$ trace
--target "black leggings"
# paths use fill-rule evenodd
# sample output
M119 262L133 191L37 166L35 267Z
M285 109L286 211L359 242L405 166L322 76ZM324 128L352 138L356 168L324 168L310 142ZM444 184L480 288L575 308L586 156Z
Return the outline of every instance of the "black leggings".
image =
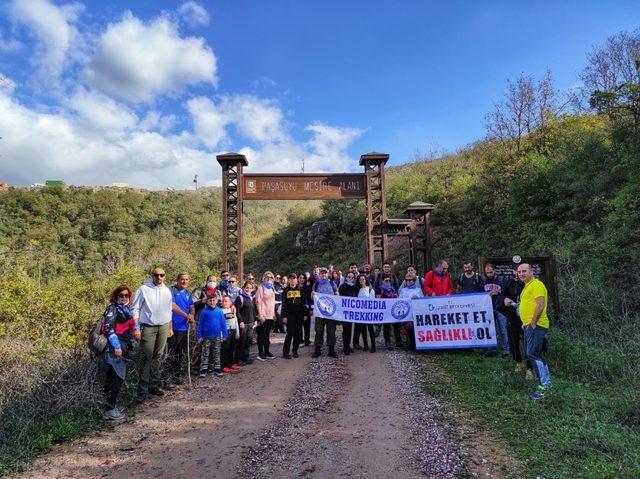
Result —
M400 333L401 327L399 322L392 323L385 323L383 326L383 333L385 341L390 341L391 332L391 328L393 328L394 337L396 342L396 345L401 346L402 344L402 339Z
M368 348L367 330L371 341L371 350L375 350L376 346L375 345L375 330L374 325L356 324L356 326L361 326L362 337L363 341L364 348Z
M118 376L114 369L111 365L107 365L106 377L105 379L104 390L106 398L106 407L108 411L115 408L120 391L123 384L124 380Z
M351 350L350 346L352 334L352 323L348 322L342 322L342 331L343 349L346 351Z
M258 352L260 356L270 353L269 348L270 343L269 338L270 333L274 324L274 319L267 319L257 327L257 334Z
M506 311L507 323L507 332L510 350L514 360L519 363L523 361L522 350L522 322L514 311Z

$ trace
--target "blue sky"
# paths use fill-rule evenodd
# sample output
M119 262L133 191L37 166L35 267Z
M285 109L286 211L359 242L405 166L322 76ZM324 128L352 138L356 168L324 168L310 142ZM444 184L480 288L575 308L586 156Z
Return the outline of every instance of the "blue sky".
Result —
M484 136L484 116L502 96L507 82L523 72L540 78L549 67L560 91L575 87L587 53L614 33L640 27L639 2L579 2L273 1L179 1L64 2L45 0L11 0L0 5L0 137L1 180L24 185L56 176L75 184L109 184L116 180L147 188L188 188L196 172L204 183L215 184L220 176L214 155L227 150L245 152L254 171L297 172L304 157L309 171L356 171L359 155L374 150L390 153L394 165L411 160L416 151L455 150Z

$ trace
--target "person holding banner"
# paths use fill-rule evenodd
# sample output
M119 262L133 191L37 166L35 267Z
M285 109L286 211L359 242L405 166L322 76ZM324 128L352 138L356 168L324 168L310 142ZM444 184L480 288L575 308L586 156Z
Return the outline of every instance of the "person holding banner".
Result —
M504 283L501 278L495 274L495 268L492 263L487 263L484 268L485 274L483 281L484 291L488 292L492 299L494 318L499 329L499 333L500 340L499 345L502 352L502 357L508 357L510 354L507 326L508 321L506 316L499 310L502 303L503 305L503 292Z
M335 349L335 343L336 321L332 319L315 316L315 351L311 358L317 358L321 356L321 352L324 341L324 332L326 328L328 352L329 357L338 358ZM320 278L313 286L313 291L312 296L315 300L316 293L337 295L337 289L333 283L329 280L328 273L328 269L324 267L320 269Z
M353 341L355 349L360 349L359 342L360 335L362 335L363 343L363 351L369 351L373 353L376 353L375 334L375 330L372 324L355 323L354 328L354 336ZM362 273L357 279L357 297L362 298L375 298L375 292L367 275ZM371 341L371 349L369 349L367 335L368 331Z
M424 294L418 283L418 278L413 272L408 272L405 277L405 279L399 293L400 298L412 300L412 299L423 298ZM410 349L414 351L416 347L415 342L415 337L413 329L413 321L406 321L406 328L408 336Z
M520 296L519 313L524 329L525 353L527 360L531 362L535 371L538 382L537 388L529 397L533 400L540 400L547 396L551 385L550 375L548 365L544 357L546 345L546 337L549 326L549 320L547 314L548 295L545 285L538 279L534 278L533 271L529 264L524 263L519 266L517 271L520 280L524 282L524 288Z
M383 334L385 342L385 347L388 349L393 349L390 339L391 331L391 327L393 329L396 347L402 348L402 341L400 331L401 329L399 321L393 323L385 323L383 326ZM384 299L387 298L398 298L398 294L392 285L393 280L395 277L384 273L381 275L380 288L380 298Z
M340 296L356 297L358 294L358 287L355 281L355 274L350 270L345 277L345 282L339 286L338 291ZM343 330L342 334L344 355L348 355L353 351L350 347L352 332L352 326L351 322L345 321L341 322Z

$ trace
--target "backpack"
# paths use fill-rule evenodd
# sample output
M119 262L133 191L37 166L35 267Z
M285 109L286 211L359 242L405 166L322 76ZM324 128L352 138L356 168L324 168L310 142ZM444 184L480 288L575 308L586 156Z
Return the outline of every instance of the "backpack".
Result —
M482 286L482 280L479 274L480 273L475 272L474 275L474 286L475 286L477 290L479 286ZM458 284L459 284L460 288L462 288L463 284L464 273L461 273Z
M90 328L88 338L88 347L90 351L96 355L102 354L107 346L108 342L106 335L101 332L102 330L103 320L101 319L96 321L94 325Z

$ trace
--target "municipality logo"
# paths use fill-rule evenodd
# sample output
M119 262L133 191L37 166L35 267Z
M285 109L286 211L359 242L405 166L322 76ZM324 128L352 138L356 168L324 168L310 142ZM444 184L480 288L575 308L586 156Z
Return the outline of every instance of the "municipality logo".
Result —
M435 306L432 304L428 304L428 310L431 311L435 310Z
M330 317L334 315L336 311L337 307L336 303L331 297L325 296L318 300L317 306L320 313L325 317Z
M396 302L391 311L391 313L394 319L401 320L408 316L411 309L411 306L409 302L402 300Z

